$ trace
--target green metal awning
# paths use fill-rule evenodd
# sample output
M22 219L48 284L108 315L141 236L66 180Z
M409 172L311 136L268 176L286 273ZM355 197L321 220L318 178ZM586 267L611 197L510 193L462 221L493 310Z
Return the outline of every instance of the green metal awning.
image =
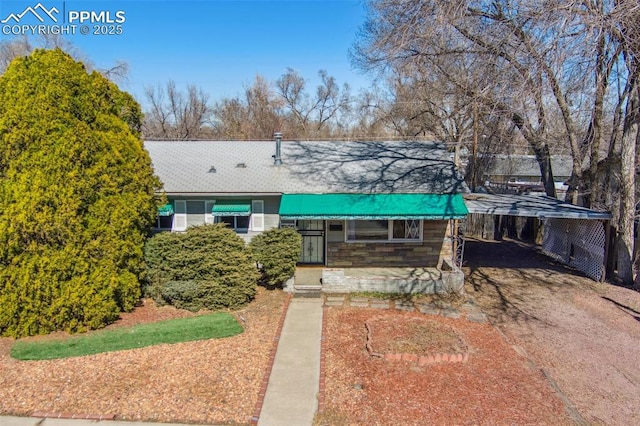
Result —
M320 220L333 219L337 220L418 219L435 220L464 218L468 213L461 194L404 194L283 194L279 214L283 219Z
M246 201L217 201L214 205L211 212L214 216L251 216L251 206L250 202Z
M170 216L174 214L174 210L172 205L170 204L165 204L165 205L158 207L158 215L161 216Z

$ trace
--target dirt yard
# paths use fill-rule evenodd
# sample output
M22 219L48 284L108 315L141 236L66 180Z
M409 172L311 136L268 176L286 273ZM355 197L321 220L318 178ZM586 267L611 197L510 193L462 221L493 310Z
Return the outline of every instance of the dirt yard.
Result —
M610 284L599 284L561 266L523 244L507 240L499 242L469 240L465 247L465 271L467 292L490 318L491 323L504 333L510 343L533 362L565 398L565 405L577 423L619 425L640 424L640 293Z
M232 312L246 329L242 334L228 338L189 342L49 361L20 361L10 358L9 353L13 339L0 338L0 414L28 416L35 412L66 413L78 415L113 415L120 420L197 423L208 424L247 424L254 411L286 297L282 291L269 291L259 287L255 301L242 309ZM109 327L113 327L194 315L168 306L158 307L151 301L146 301L145 305L128 314L123 314L123 319ZM41 336L34 339L49 338Z
M466 241L466 289L469 297L488 315L491 324L434 315L379 309L349 307L327 308L325 411L316 421L316 425L368 424L596 424L619 425L640 424L640 293L612 285L596 283L557 264L528 247L513 241L493 242ZM115 415L117 419L181 422L246 424L253 413L286 297L284 292L260 290L255 302L235 313L247 330L240 335L225 339L167 345L62 360L23 362L8 357L12 339L0 338L0 414L29 415L36 411ZM373 339L372 349L384 353L402 352L417 356L443 352L468 355L463 362L429 362L376 358L367 352L367 322ZM192 314L167 307L157 308L150 301L112 326L119 326ZM442 339L424 342L421 336L438 332ZM412 328L397 328L404 324L413 324Z
M425 315L418 312L401 312L394 309L385 310L353 307L331 307L326 310L327 317L325 395L325 411L316 417L316 426L351 425L439 425L443 424L494 425L571 425L571 419L564 411L562 401L547 384L543 375L539 370L529 368L524 357L518 355L489 323L475 323L462 318L447 318L437 315ZM373 347L381 352L399 350L395 343L404 341L406 330L401 327L392 336L384 332L390 330L389 324L400 326L425 320L438 326L437 336L450 335L445 329L455 331L455 340L429 339L433 345L403 345L400 351L421 355L468 352L467 362L436 361L422 364L409 356L405 359L392 359L373 357L365 348L364 324L373 324Z
M453 318L409 312L343 306L327 310L325 410L316 420L316 425L355 424L470 424L621 425L640 424L640 372L637 360L640 353L640 293L608 284L599 284L552 261L527 245L512 241L466 241L466 295L488 315L491 325ZM468 362L416 363L409 355L400 359L386 356L391 351L427 354L431 344L441 347L435 351L462 352L468 349ZM428 327L441 336L434 324L423 323L420 333L404 326L424 319L455 331L458 339L413 339ZM374 336L373 349L385 353L385 358L374 357L364 348L367 334ZM376 338L375 330L384 337L381 341Z

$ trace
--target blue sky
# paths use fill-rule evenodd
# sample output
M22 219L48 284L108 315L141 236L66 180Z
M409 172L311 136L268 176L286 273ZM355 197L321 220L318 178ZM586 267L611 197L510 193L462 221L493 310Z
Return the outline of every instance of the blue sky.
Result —
M23 33L21 25L75 25L75 34L66 37L100 68L108 67L119 60L129 63L129 79L119 84L142 101L143 87L163 84L172 78L181 89L190 83L201 87L215 99L241 94L244 86L250 85L258 73L273 82L290 67L296 70L315 88L318 70L325 69L341 83L349 83L355 91L369 85L369 78L352 69L348 53L364 20L364 6L360 0L238 0L198 0L194 1L132 0L125 1L43 0L22 1L0 0L0 21L22 13L29 7L35 8L39 3L56 18L56 23L39 11L44 22L40 22L29 12L18 19L12 18L5 23L0 38L6 40ZM78 12L106 12L100 17L79 22ZM122 34L98 35L92 33L101 28L114 30L118 24ZM85 35L80 34L81 25L87 25L90 33ZM76 12L75 21L71 22L72 12ZM124 22L117 23L118 17L124 17Z

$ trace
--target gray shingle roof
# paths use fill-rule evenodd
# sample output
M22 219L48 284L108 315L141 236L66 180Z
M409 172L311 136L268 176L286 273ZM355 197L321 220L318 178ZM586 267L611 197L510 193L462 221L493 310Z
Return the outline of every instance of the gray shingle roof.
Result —
M170 194L300 193L386 193L397 192L448 193L469 192L445 148L435 142L282 142L282 166L275 166L272 157L275 153L275 141L244 142L240 141L146 141L145 146L151 157L156 173L163 182L165 191ZM209 172L213 166L216 172Z
M586 219L611 219L612 215L607 212L601 212L569 204L557 199L542 195L489 194L483 194L476 193L464 195L465 203L470 213L545 218Z
M484 174L498 176L516 177L521 176L540 176L540 167L534 155L493 155L488 160L488 167ZM552 156L551 161L552 170L555 177L570 177L572 168L572 158L569 156Z

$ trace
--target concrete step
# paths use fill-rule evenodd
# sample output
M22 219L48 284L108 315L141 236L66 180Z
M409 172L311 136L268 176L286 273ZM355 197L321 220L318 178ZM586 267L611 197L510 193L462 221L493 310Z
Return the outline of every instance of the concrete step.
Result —
M294 285L294 290L293 297L296 298L302 297L311 298L320 298L322 295L322 286L318 285Z

